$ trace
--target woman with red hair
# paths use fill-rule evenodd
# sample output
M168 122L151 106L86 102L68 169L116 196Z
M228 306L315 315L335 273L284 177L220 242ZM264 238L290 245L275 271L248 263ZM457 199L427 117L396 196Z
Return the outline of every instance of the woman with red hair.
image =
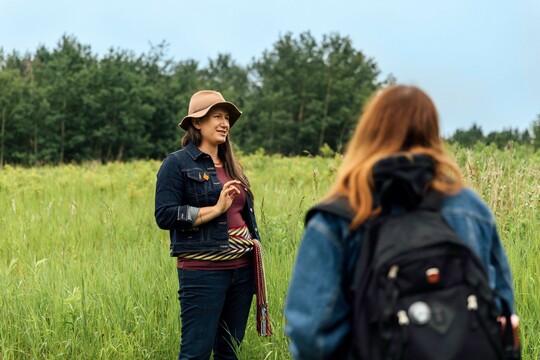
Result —
M323 202L338 198L345 199L354 214L351 221L331 213L320 211L311 212L298 252L284 311L287 321L285 331L290 339L290 351L295 359L340 359L349 357L350 339L352 331L352 300L349 291L355 267L365 235L366 222L378 216L385 205L397 203L416 206L424 194L433 190L443 195L442 216L453 231L471 248L488 270L489 286L498 293L513 310L514 299L510 269L505 253L498 236L493 215L483 201L470 189L465 187L459 169L445 150L440 134L437 111L430 97L420 89L413 86L393 85L377 93L368 101L349 144L336 180ZM390 197L379 186L381 164L385 164L385 176L393 174L387 165L394 163L406 164L416 181L411 182L413 191L394 191Z

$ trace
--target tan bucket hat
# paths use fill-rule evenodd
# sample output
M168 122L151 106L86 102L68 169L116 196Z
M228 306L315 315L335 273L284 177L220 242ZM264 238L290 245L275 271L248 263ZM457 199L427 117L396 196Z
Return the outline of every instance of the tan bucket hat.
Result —
M178 125L185 130L189 129L190 119L195 118L200 118L206 115L209 110L213 107L219 105L226 107L229 111L229 126L231 127L242 114L240 110L232 103L225 100L220 92L208 90L202 90L197 92L191 97L188 111L188 115L183 118Z

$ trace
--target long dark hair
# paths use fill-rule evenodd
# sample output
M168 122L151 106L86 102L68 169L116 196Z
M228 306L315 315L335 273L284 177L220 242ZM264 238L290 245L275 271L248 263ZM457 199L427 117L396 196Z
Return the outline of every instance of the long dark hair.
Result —
M224 169L228 177L233 180L238 180L247 191L252 200L254 197L253 193L245 175L243 166L236 160L231 142L230 141L230 134L228 134L224 143L218 145L218 158L223 164ZM202 136L200 130L196 129L190 121L189 127L182 138L181 146L184 147L190 142L199 147L202 141Z

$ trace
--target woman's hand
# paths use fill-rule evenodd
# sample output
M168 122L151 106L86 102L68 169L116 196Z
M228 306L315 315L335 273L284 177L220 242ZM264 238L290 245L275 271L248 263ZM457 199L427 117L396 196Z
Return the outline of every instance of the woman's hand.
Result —
M219 197L217 204L215 205L220 214L225 213L230 207L235 197L240 194L240 189L235 185L241 185L240 181L236 180L232 180L225 183Z
M193 226L197 226L204 223L209 221L219 216L227 211L230 207L235 197L240 193L240 189L235 185L241 185L240 181L235 180L231 180L223 185L223 187L216 205L200 208L197 216L194 222L193 221Z

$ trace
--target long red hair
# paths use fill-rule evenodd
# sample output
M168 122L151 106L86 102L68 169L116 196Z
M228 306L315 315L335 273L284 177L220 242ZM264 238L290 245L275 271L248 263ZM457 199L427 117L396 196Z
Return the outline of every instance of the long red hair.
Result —
M366 104L349 144L335 182L326 197L346 196L352 208L357 212L350 226L356 228L369 218L377 214L380 209L373 209L373 189L372 170L374 165L383 158L401 153L407 156L414 154L428 154L435 160L435 175L430 186L435 189L447 194L458 192L463 186L462 176L456 164L446 152L439 131L439 123L437 111L433 102L427 94L415 86L393 85L373 95Z

